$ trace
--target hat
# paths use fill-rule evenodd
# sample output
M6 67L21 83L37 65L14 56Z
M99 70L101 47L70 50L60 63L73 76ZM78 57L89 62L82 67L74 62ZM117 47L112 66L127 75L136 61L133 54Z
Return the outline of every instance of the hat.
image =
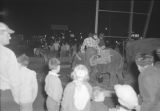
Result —
M151 65L153 63L154 59L152 55L144 54L142 54L138 53L135 58L136 64L142 66Z
M129 85L122 85L118 84L114 86L115 92L118 98L118 102L122 105L128 108L129 109L134 109L138 104L138 98L137 94L133 88Z
M14 33L15 31L9 28L5 23L1 22L0 23L0 31L7 31L9 33Z

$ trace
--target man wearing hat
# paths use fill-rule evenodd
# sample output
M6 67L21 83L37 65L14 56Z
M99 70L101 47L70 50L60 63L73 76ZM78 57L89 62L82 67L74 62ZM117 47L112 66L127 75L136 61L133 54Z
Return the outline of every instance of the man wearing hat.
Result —
M154 60L152 55L142 54L137 54L136 58L135 56L135 61L140 72L140 74L138 78L139 88L141 100L142 102L140 103L141 107L140 111L159 111L160 107L160 69L154 66L153 65L153 60Z
M18 88L20 84L19 80L18 65L18 64L15 53L10 49L6 47L4 47L10 43L11 36L10 35L15 32L14 31L8 27L5 23L1 22L0 23L0 91L1 107L2 111L4 110L9 111L11 110L14 111L15 107L16 109L16 111L18 107L16 103L15 105L15 102L18 103ZM13 103L13 104L8 106L9 103ZM12 107L13 105L14 107Z

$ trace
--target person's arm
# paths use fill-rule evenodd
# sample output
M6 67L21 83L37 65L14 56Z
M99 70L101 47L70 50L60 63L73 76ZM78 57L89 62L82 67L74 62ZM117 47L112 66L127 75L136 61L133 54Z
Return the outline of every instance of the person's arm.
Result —
M81 47L81 52L84 53L85 51L85 46L87 45L86 40L88 39L84 39L83 43Z
M62 84L59 78L55 78L53 82L52 80L53 84L53 89L54 87L53 91L53 95L54 99L55 100L59 103L60 103L62 96L63 91Z
M35 71L32 79L33 85L32 94L33 92L33 98L32 96L33 102L36 98L38 93L38 83L36 75L36 73Z

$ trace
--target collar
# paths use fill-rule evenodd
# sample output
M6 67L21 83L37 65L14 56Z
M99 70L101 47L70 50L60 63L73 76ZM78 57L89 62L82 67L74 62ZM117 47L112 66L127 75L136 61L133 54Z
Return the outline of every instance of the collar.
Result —
M58 76L56 77L61 76L55 72L57 71L49 71L49 75Z

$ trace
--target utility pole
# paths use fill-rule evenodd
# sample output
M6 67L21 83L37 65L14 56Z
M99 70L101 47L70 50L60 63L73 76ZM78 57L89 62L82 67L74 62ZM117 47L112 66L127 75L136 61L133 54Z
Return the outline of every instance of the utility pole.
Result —
M146 23L144 29L142 38L143 36L145 39L147 31L149 23L151 16L152 11L154 3L154 0L151 1L151 2L149 11L147 17Z
M99 0L96 0L96 8L95 21L95 33L98 33L98 22L99 10Z
M129 38L131 38L132 31L133 23L133 16L134 4L134 0L131 0L131 3L130 14L129 27L129 36L128 34Z

